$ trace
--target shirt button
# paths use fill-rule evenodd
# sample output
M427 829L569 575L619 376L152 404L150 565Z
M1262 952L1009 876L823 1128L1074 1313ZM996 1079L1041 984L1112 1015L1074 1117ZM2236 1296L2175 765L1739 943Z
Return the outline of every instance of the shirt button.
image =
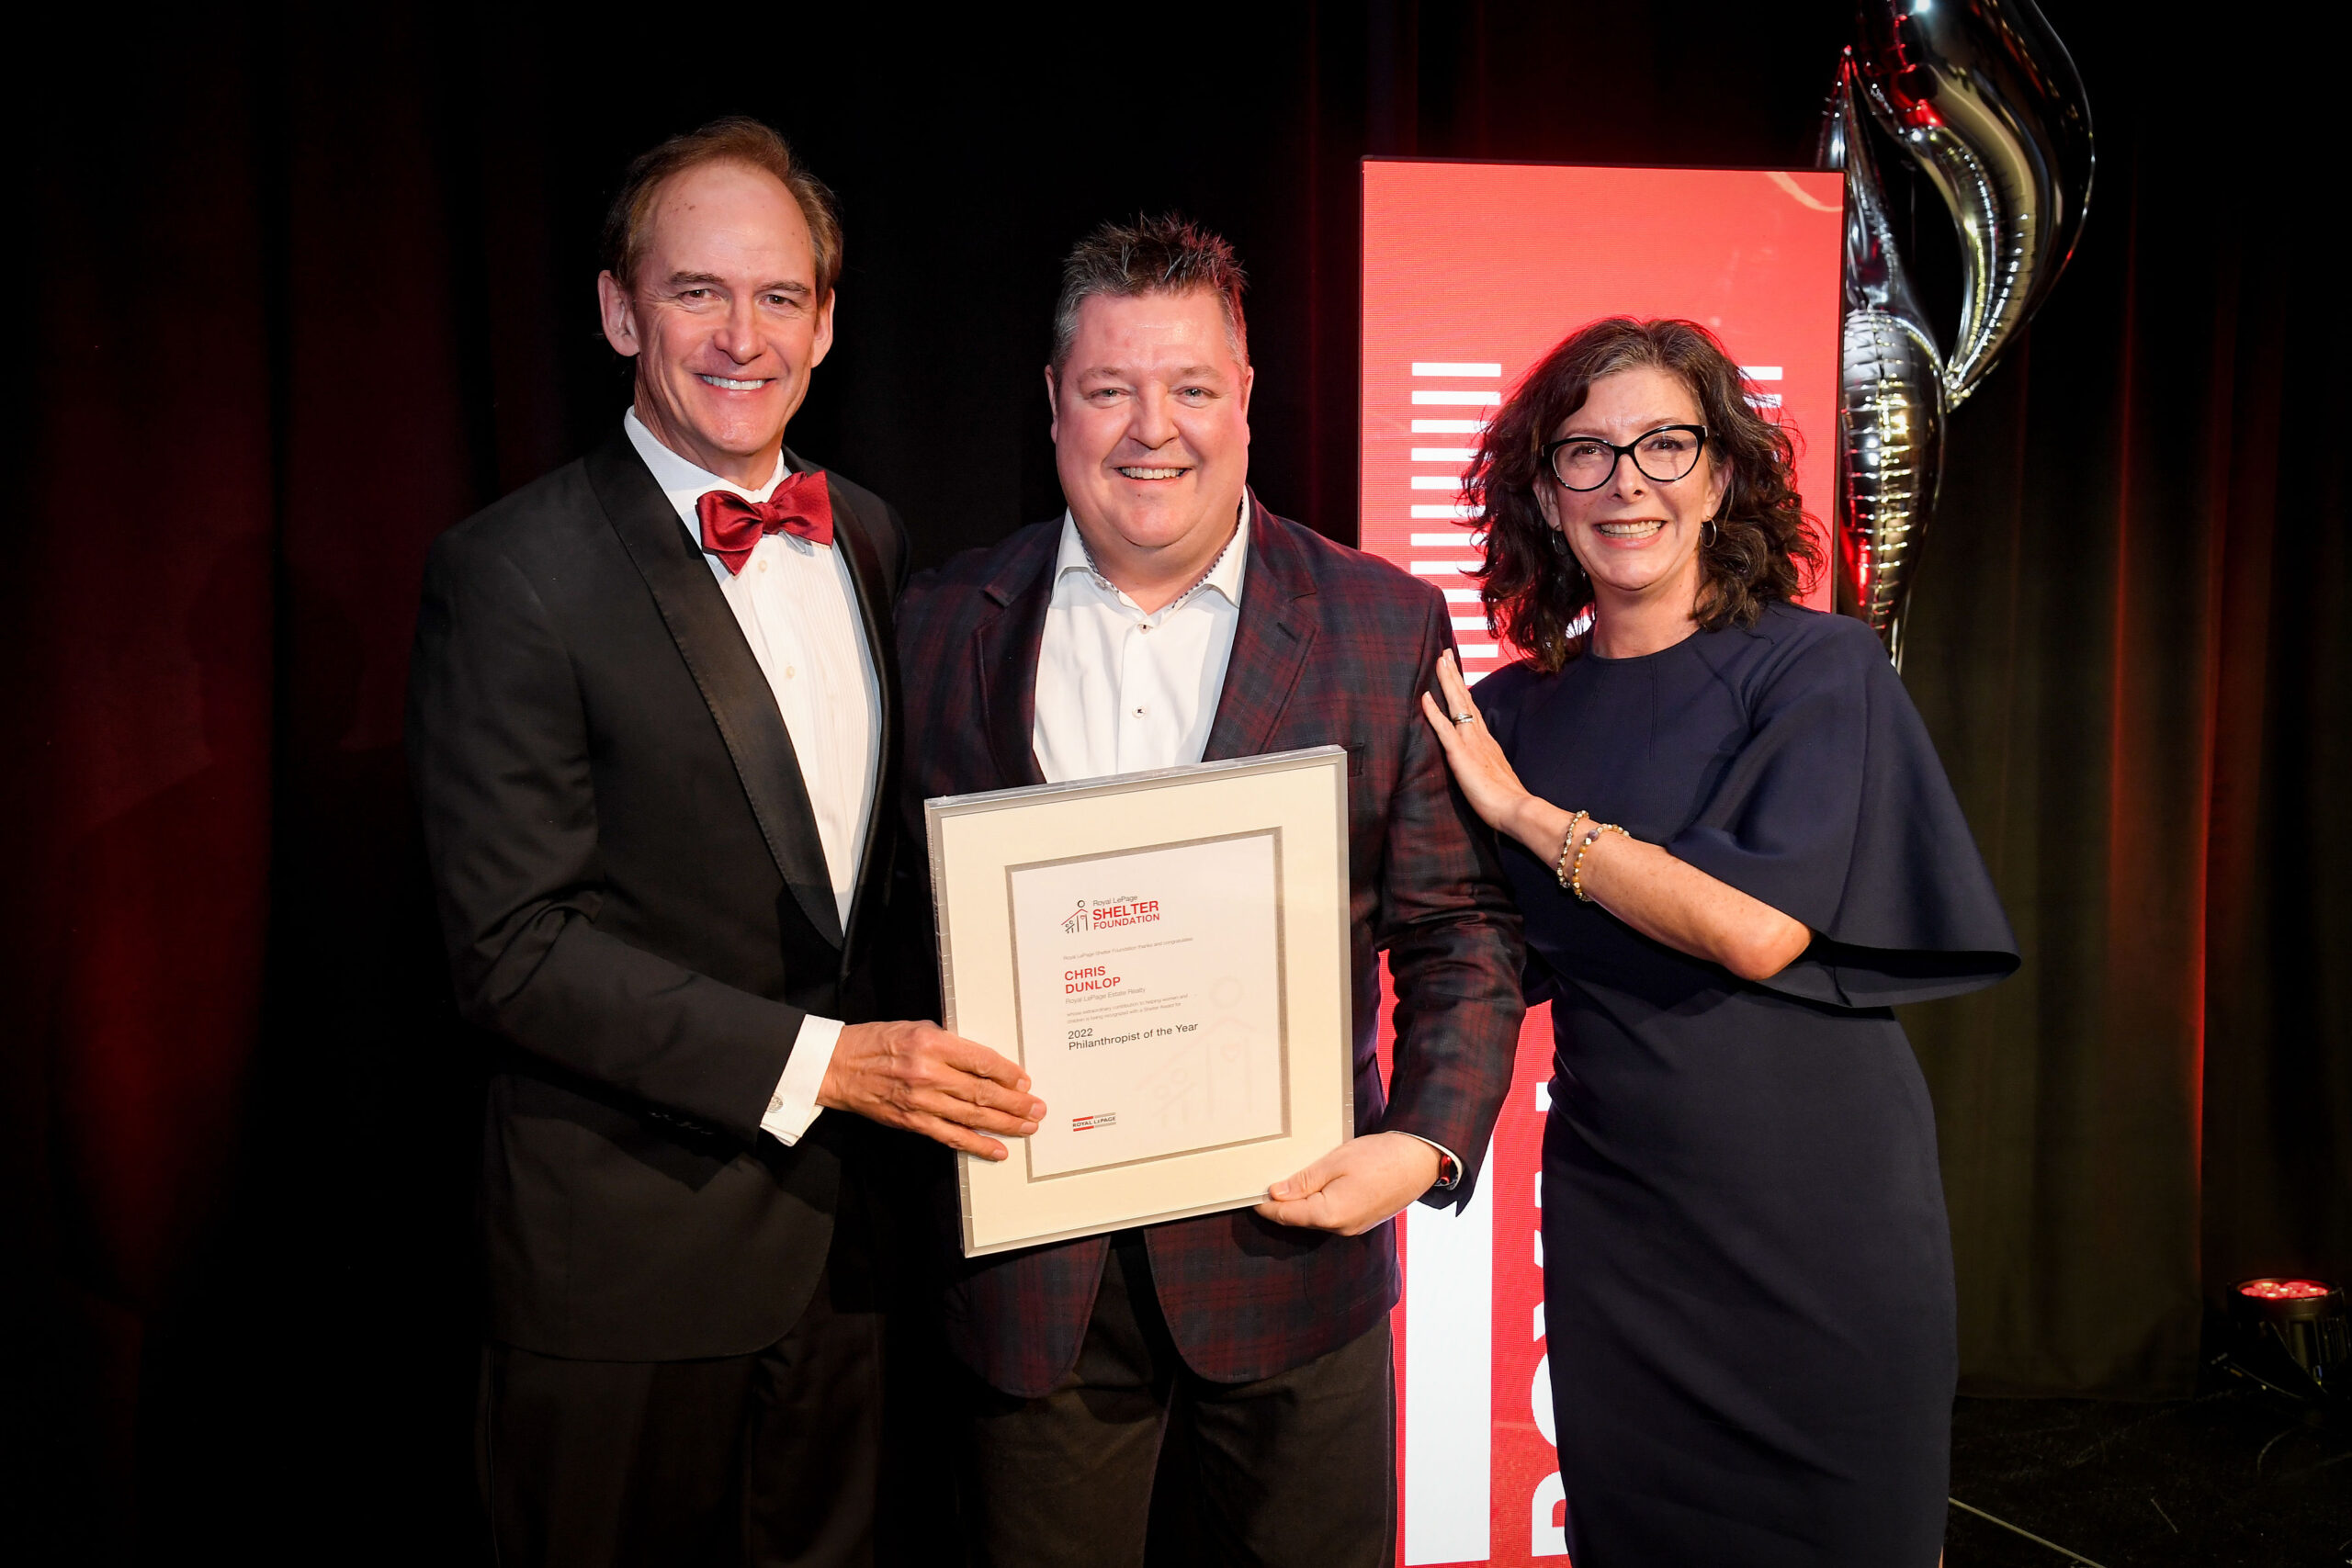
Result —
M797 674L797 667L788 664L785 670L784 674L787 680L795 678Z
M769 569L769 560L763 558L757 562L757 570L764 574Z
M1146 715L1148 711L1148 707L1144 705L1137 705L1133 710L1134 715L1137 716L1142 716Z
M780 1096L772 1096L768 1105L769 1112L780 1111L783 1104Z

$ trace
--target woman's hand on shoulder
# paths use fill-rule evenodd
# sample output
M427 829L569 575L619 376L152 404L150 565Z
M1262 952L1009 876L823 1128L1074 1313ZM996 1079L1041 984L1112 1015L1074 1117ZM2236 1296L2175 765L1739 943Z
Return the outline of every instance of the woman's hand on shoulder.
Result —
M1484 721L1452 650L1441 652L1434 671L1444 705L1426 691L1420 695L1424 715L1444 751L1448 765L1470 805L1487 824L1535 848L1536 839L1547 837L1555 843L1565 826L1566 814L1530 795Z

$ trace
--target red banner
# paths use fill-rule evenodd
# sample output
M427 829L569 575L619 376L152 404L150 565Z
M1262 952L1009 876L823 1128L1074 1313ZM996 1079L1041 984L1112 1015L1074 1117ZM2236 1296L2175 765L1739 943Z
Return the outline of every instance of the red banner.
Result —
M1461 574L1480 558L1458 483L1484 424L1527 368L1577 327L1602 315L1680 316L1708 326L1747 373L1755 400L1796 433L1807 509L1826 520L1833 510L1843 187L1836 173L1366 161L1361 435L1361 547L1436 583L1452 602L1466 673L1474 682L1517 654L1487 631L1475 581ZM1408 1291L1396 1318L1401 1564L1523 1563L1564 1559L1564 1510L1555 1453L1543 1319L1538 1177L1551 1055L1548 1009L1537 1009L1521 1037L1517 1073L1476 1199L1459 1216L1415 1206L1400 1227ZM1826 573L1808 602L1827 608Z

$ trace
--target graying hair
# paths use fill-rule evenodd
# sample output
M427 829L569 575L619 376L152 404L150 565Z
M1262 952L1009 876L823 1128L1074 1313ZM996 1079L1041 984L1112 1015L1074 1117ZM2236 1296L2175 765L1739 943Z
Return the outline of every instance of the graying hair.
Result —
M1246 327L1241 299L1247 279L1230 244L1221 237L1171 213L1125 223L1106 222L1081 240L1065 259L1062 287L1055 311L1052 365L1057 374L1066 364L1074 344L1080 305L1091 297L1132 298L1155 293L1216 292L1224 317L1229 346L1241 365L1249 365Z

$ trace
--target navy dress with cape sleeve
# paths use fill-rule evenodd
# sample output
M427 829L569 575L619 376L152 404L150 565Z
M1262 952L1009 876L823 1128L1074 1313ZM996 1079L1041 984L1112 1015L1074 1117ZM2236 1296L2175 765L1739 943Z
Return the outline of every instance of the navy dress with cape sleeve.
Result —
M1753 673L1748 733L1724 762L1696 818L1666 845L1679 858L1796 919L1817 934L1804 956L1764 985L1790 995L1846 1007L1881 1007L1959 994L2007 977L2018 964L2015 938L1925 727L1877 641L1859 621L1819 616L1819 629L1765 660Z
M1642 659L1576 658L1555 675L1511 666L1476 688L1482 713L1528 788L1563 808L1586 810L1804 922L1816 936L1795 964L1760 984L1664 946L1559 888L1549 860L1507 845L1504 869L1526 919L1530 999L1550 999L1555 1050L1541 1191L1545 1340L1571 1550L1578 1568L1721 1562L1753 1568L1933 1568L1941 1550L1957 1337L1949 1238L1927 1089L1892 1007L1990 985L2018 966L2012 932L1928 736L1874 637L1860 623L1776 604L1752 627L1703 631Z

